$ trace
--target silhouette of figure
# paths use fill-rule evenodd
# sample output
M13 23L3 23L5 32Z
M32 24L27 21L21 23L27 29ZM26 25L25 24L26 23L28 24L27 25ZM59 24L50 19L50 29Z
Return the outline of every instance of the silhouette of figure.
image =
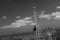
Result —
M33 31L36 31L36 25L34 25Z

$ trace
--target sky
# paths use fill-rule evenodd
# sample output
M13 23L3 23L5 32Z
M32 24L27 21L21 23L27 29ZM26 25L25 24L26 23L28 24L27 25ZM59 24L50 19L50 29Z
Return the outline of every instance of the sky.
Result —
M0 26L7 25L14 21L15 19L16 21L16 16L21 16L17 18L22 18L32 16L33 15L33 11L31 10L33 10L33 6L36 6L36 10L41 11L41 10L45 10L47 14L49 13L57 10L56 7L57 6L59 6L60 4L60 0L0 0ZM58 9L58 11L59 11L59 10Z
M51 11L52 7L54 9L56 6L56 2L57 4L56 0L44 0L46 1L42 0L0 0L0 6L1 4L0 9L0 13L2 17L3 15L6 16L4 15L12 17L17 16L15 15L22 16L23 17L32 15L33 14L32 11L34 5L36 5L37 9L39 8L41 10L47 10L49 7ZM54 6L55 6L55 7L54 8ZM25 14L26 15L24 15L24 14ZM14 15L15 16L13 16L13 15Z

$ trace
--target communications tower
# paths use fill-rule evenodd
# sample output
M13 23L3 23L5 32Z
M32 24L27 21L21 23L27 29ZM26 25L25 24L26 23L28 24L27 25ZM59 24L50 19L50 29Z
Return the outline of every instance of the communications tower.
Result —
M37 19L37 14L36 16L37 11L36 13L36 7L34 5L33 10L34 16L34 20L36 24L35 26L34 24L35 31L35 35L34 40L40 40L40 38L39 27Z

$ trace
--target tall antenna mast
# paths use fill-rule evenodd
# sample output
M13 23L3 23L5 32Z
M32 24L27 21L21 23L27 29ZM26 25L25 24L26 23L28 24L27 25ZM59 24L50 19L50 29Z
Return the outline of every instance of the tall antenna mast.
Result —
M39 0L33 0L35 1L33 7L33 8L34 20L36 24L35 26L36 30L34 32L34 36L35 34L34 40L40 40L39 28L37 18L37 14L35 13L37 13L36 9L36 5Z
M35 36L34 40L40 40L39 29L37 18L36 9L35 5L33 8L34 18L34 20L36 24L35 29L36 27Z
M36 7L34 5L33 10L34 16L34 20L36 24L37 27L37 18L36 11Z

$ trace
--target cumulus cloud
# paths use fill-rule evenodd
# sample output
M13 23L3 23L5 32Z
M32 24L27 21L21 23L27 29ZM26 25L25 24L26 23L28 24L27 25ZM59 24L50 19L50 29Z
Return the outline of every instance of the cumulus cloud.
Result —
M54 16L54 19L60 19L60 12L55 12L50 15Z
M60 16L60 12L54 12L50 15L55 16Z
M22 20L31 20L33 18L31 17L26 17Z
M4 16L1 18L5 19L8 17Z
M50 14L46 14L42 13L39 17L40 18L44 18L49 19L53 18L54 19L60 19L60 12L53 12Z
M16 16L16 18L22 18L20 16Z
M29 25L35 25L34 21L30 19L32 19L32 17L26 17L22 19L15 20L15 22L14 22L9 25L2 27L5 28L12 28L21 27Z
M55 7L58 9L60 9L60 6Z
M40 14L38 18L45 18L50 19L51 18L51 14L45 14L44 12Z
M38 18L42 18L51 19L51 18L56 19L60 19L60 12L55 11L57 12L53 12L50 14L45 14L45 12L42 12L41 15L40 14ZM56 9L60 9L60 6L57 6Z

